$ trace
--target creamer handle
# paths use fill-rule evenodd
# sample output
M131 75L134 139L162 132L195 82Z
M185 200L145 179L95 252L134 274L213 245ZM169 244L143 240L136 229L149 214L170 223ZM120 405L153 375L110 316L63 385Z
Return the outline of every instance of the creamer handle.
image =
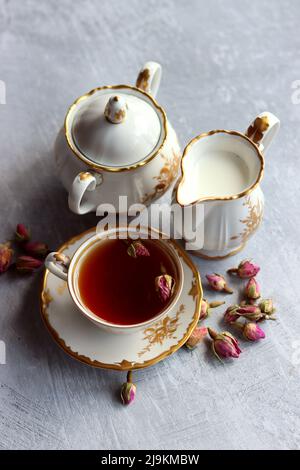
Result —
M263 112L258 115L250 125L245 133L246 136L256 144L264 154L268 148L276 135L280 127L280 120L273 114L269 112Z

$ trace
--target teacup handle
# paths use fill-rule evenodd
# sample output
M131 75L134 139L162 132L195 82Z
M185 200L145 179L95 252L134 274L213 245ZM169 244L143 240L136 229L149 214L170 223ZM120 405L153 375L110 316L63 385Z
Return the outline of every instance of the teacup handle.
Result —
M45 260L45 265L48 270L54 275L65 281L67 281L68 275L68 270L70 262L70 258L67 256L61 253L57 252L52 252L47 255L47 256Z
M87 200L83 201L84 196L86 192L90 192L95 190L97 186L101 184L103 179L101 174L89 172L81 172L75 177L70 190L68 200L68 204L71 211L77 214L85 214L94 210L96 210L96 204Z
M156 62L150 61L145 63L143 67L140 71L136 81L136 87L150 94L155 98L159 88L161 79L162 69L160 64Z
M261 151L265 152L268 148L276 135L280 127L280 120L273 114L269 112L263 112L258 115L250 125L245 133L245 135L257 145Z

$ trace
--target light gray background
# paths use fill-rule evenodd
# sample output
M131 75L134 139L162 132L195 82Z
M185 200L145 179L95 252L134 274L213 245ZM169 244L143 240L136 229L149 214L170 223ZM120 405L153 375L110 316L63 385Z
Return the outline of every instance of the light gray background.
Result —
M0 278L0 340L6 341L7 365L0 365L0 447L6 449L122 449L126 448L171 449L293 449L299 447L300 344L299 291L300 236L299 185L299 142L300 106L291 103L292 82L300 78L300 4L297 0L284 2L264 0L191 1L151 0L60 1L0 0L0 77L7 85L7 105L0 105L1 218L0 233L1 242L10 237L16 223L24 222L30 225L35 238L46 241L54 249L70 237L97 223L94 215L80 217L69 213L65 192L56 178L52 150L54 140L68 106L78 96L96 86L121 82L134 83L139 67L147 60L156 60L163 64L163 79L158 99L165 108L184 146L197 133L216 128L243 130L257 113L267 110L276 114L282 121L281 132L267 155L263 187L266 198L265 220L261 228L241 255L223 262L197 262L202 274L216 270L222 272L245 256L253 257L263 267L259 276L264 295L273 297L278 307L278 323L264 324L267 338L259 344L242 344L244 352L238 360L222 366L203 344L192 354L184 349L152 368L134 374L138 392L136 402L126 409L119 404L118 393L126 374L89 368L66 356L51 339L40 320L38 298L41 274L23 279L9 272ZM221 309L215 312L207 324L222 328Z

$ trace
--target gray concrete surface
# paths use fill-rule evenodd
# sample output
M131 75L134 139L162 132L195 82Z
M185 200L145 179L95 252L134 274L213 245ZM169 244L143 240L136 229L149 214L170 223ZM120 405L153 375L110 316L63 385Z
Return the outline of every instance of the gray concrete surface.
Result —
M121 82L133 83L138 69L145 60L158 60L164 68L159 98L179 135L182 145L199 132L217 128L244 130L257 113L268 110L279 116L282 122L281 132L268 154L263 188L266 196L265 220L261 228L242 254L224 262L212 263L196 260L202 274L215 270L222 272L245 256L253 257L262 267L260 278L264 295L273 297L278 307L278 322L264 325L267 338L259 344L243 344L244 351L239 360L224 366L213 358L204 344L192 353L182 350L153 368L135 373L138 394L135 404L127 408L120 406L117 394L125 374L89 368L66 356L51 339L39 316L38 296L41 274L25 279L9 273L0 277L0 340L6 343L7 364L0 366L0 447L4 449L156 449L299 449L300 343L299 289L300 239L299 183L300 105L292 104L292 82L300 79L300 2L256 0L249 2L233 0L188 1L158 0L138 1L0 0L0 80L6 84L6 104L0 104L0 152L1 172L0 195L0 240L10 237L16 223L24 222L30 225L35 238L46 241L53 249L70 237L97 223L95 215L80 217L69 213L65 192L56 178L52 150L54 140L68 106L76 97L95 86ZM220 310L215 312L207 324L222 328Z

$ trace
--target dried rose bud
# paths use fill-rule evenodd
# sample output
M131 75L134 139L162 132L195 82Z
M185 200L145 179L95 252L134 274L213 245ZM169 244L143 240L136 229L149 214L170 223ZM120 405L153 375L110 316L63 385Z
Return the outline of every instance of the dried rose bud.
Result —
M259 307L254 305L248 305L246 304L241 307L240 306L237 310L238 315L252 321L259 321L265 318L265 316L261 311Z
M157 276L155 279L155 287L161 301L166 302L171 296L174 290L175 285L175 281L172 276L171 276L167 274L162 274L164 275Z
M49 251L48 245L45 244L47 243L37 242L26 242L23 246L24 250L31 255L35 256L39 256L43 257L47 255Z
M216 273L212 274L205 275L211 288L216 291L224 291L231 294L233 293L233 290L227 286L225 278L223 276Z
M16 262L16 269L21 273L30 273L36 270L42 266L43 265L43 261L37 259L30 256L24 255L20 256L19 256Z
M272 299L263 299L259 304L259 306L262 312L270 315L275 312L275 310Z
M30 232L28 228L23 224L18 224L16 228L15 236L17 241L22 242L31 240L30 239Z
M243 334L246 339L252 341L257 341L261 339L265 338L265 334L263 330L254 322L248 322L250 323L246 323L243 327Z
M121 390L121 399L124 405L128 405L132 403L134 401L136 393L136 385L132 383L132 373L130 370L127 375L127 382L122 385Z
M129 246L127 250L128 255L134 258L136 258L142 256L150 256L150 254L149 250L145 247L141 241L133 241Z
M215 355L221 360L221 356L223 358L233 357L231 358L238 358L240 353L242 352L239 347L238 342L233 335L228 332L217 333L209 327L208 332L213 341L212 342L212 348Z
M0 244L0 273L4 273L9 267L11 263L13 255L13 249L12 251L10 242L6 242L8 243Z
M193 331L189 338L185 344L186 347L191 350L195 348L198 344L201 340L202 341L207 334L208 331L207 328L203 327L196 327Z
M201 307L199 321L206 319L210 314L211 313L211 309L218 307L224 304L226 302L224 301L219 301L209 302L205 299L202 299L201 303Z
M256 265L249 260L244 260L242 261L241 261L237 268L232 268L227 271L230 274L236 274L238 277L243 278L251 278L255 276L260 270L260 266Z
M237 312L238 308L239 310L239 305L235 304L228 307L224 315L224 321L227 323L233 323L238 319L240 315Z
M253 301L259 298L260 296L260 287L258 283L255 278L251 278L247 283L247 284L245 288L245 294L249 300Z

